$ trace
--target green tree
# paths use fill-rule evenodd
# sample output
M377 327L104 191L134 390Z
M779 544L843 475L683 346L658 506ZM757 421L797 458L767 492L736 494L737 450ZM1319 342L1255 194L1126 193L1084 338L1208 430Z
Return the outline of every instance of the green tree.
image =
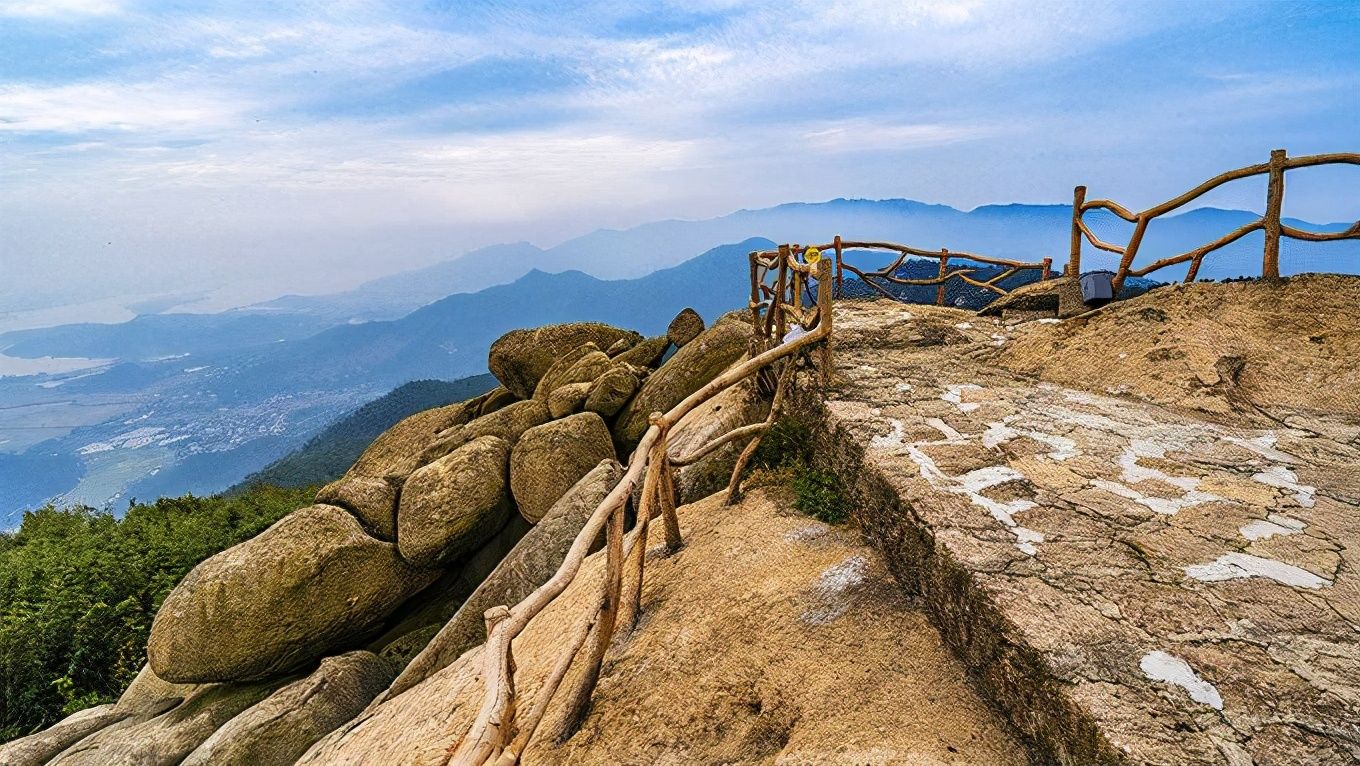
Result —
M45 727L75 710L117 698L145 661L145 646L153 616L170 590L194 565L211 555L255 535L287 513L309 503L315 488L283 489L259 485L235 496L165 498L150 504L131 503L123 518L84 507L62 508L47 507L27 513L17 531L0 534L0 742Z

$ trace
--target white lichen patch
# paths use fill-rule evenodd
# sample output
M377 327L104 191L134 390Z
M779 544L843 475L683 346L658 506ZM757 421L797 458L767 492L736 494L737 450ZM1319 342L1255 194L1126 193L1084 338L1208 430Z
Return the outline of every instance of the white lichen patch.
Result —
M1285 536L1297 534L1307 527L1302 521L1278 514L1268 514L1267 518L1254 520L1242 526L1239 530L1243 537L1252 541L1268 539L1275 536Z
M872 437L869 445L871 449L893 450L901 448L904 444L905 433L903 427L902 421L894 419L891 426L891 430L888 434L879 436Z
M981 390L981 387L974 384L957 384L950 385L944 393L940 395L939 399L955 404L960 411L965 413L973 411L979 408L982 404L975 402L964 402L962 399L964 391Z
M973 329L973 325L967 322L963 322L955 325L956 328L960 330L968 330Z
M1076 441L1072 439L1035 430L1019 430L1008 426L1009 417L1006 421L989 423L988 428L982 435L983 446L990 449L1022 436L1026 436L1054 448L1046 455L1051 459L1060 461L1069 459L1080 454Z
M829 623L843 616L853 604L853 591L866 581L869 568L869 561L864 555L855 555L823 571L811 588L811 594L817 605L805 611L799 620L807 624L816 625Z
M1035 502L1024 499L1016 499L1002 502L987 497L980 492L992 486L1026 478L1022 474L1007 466L990 466L974 470L957 477L951 476L942 471L933 459L919 448L923 443L914 443L907 446L909 456L917 465L922 476L934 487L950 493L967 497L971 503L984 509L995 519L1006 527L1017 539L1016 547L1028 555L1034 555L1038 552L1035 543L1044 541L1043 534L1020 526L1014 519L1014 515L1037 506Z
M962 434L939 418L926 418L925 424L939 431L948 441L953 442L961 441L967 439Z
M1294 498L1298 505L1304 508L1312 508L1315 504L1315 487L1299 483L1297 475L1291 470L1285 466L1277 465L1252 475L1254 480L1263 484L1292 492Z
M894 391L901 393L909 392L914 390L914 386L909 383L902 382L898 383L894 386Z
M1332 585L1332 581L1301 568L1275 560L1238 552L1231 552L1223 555L1214 561L1185 567L1185 572L1189 577L1206 582L1215 582L1253 577L1267 578L1288 586L1309 589L1316 589Z
M1184 659L1163 651L1153 651L1144 655L1140 662L1140 668L1149 679L1174 685L1184 689L1194 701L1208 705L1216 710L1223 710L1223 701L1221 695L1213 684L1200 677Z

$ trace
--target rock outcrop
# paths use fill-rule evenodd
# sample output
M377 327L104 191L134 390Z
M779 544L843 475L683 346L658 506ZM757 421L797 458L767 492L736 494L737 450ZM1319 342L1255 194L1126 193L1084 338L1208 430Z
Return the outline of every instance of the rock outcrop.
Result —
M586 411L593 412L605 418L612 418L625 406L640 386L646 368L639 368L627 363L619 362L590 384L583 406Z
M170 711L145 721L137 722L127 719L90 735L64 751L50 762L50 766L173 766L180 763L212 734L242 711L263 699L284 683L286 678L240 684L217 684L200 688L181 704Z
M621 452L630 452L647 428L651 412L665 412L710 381L746 352L750 335L749 324L734 318L726 318L716 323L678 351L644 382L636 395L619 414L613 429L614 438Z
M406 418L378 437L360 456L345 476L323 488L317 495L316 502L345 508L353 513L372 534L386 540L394 540L397 493L402 480L418 467L420 454L436 441L437 434L454 426L468 422L478 415L484 396L469 401L420 412Z
M510 475L511 489L520 514L536 524L565 493L602 460L614 459L615 455L608 428L599 415L588 411L529 429L515 447L510 457Z
M468 443L448 455L417 470L406 482L398 510L397 549L402 558L415 567L432 567L455 560L483 544L503 526L512 511L509 493L508 470L511 448L508 442L495 436L483 436Z
M557 571L570 547L589 517L623 476L623 468L614 460L603 461L578 481L543 517L503 559L422 651L395 680L383 697L389 698L403 692L451 663L468 650L485 640L484 611L497 604L514 604L525 598Z
M691 341L704 331L705 327L702 317L692 308L685 308L672 320L667 329L667 339L677 347L682 347Z
M503 336L492 345L489 355L489 369L513 395L523 399L531 398L539 381L560 356L587 343L594 343L597 348L608 348L621 339L641 337L634 333L599 323L579 322L512 331Z
M356 716L392 679L394 668L388 661L370 652L357 651L322 660L319 667L307 676L279 689L265 699L236 716L219 728L184 759L183 766L290 766L318 740Z
M548 422L552 417L545 401L531 399L512 403L499 410L479 417L461 426L452 427L440 433L437 440L420 453L417 460L418 465L426 465L439 459L475 439L486 436L494 436L504 440L513 446L524 432L530 428Z
M438 575L437 571L420 570L399 559L395 545L370 537L347 511L332 506L314 505L291 513L258 536L201 562L172 590L154 620L148 645L149 662L156 675L169 681L186 683L246 680L276 676L313 661L343 642L354 640Z
M98 731L127 718L127 714L116 711L114 704L105 704L79 711L67 717L43 731L0 745L0 763L4 766L40 766L47 763L55 756L77 742Z

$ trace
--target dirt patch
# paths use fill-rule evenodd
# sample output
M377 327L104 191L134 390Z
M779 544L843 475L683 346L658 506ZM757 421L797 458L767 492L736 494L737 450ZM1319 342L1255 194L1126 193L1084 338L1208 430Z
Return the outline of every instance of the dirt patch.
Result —
M770 488L753 491L738 509L722 508L716 496L688 508L682 519L688 546L679 554L665 559L653 548L644 598L648 609L641 627L609 656L590 715L581 731L559 748L539 743L527 754L526 763L552 763L1007 764L1027 763L1021 748L972 688L922 611L907 600L877 554L862 543L857 531L833 527L787 511L792 499Z
M1201 283L1170 286L1063 323L1030 323L1017 328L992 361L1011 370L1057 383L1103 393L1130 394L1161 404L1183 406L1224 417L1259 423L1261 419L1282 418L1291 410L1360 416L1360 368L1354 361L1360 353L1360 277L1339 275L1302 275L1273 286L1263 282Z

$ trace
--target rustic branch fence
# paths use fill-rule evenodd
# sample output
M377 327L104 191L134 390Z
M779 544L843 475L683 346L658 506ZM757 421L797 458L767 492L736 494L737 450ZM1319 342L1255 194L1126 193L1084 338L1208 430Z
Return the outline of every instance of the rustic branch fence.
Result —
M1279 249L1281 236L1299 240L1318 242L1360 238L1360 221L1342 232L1320 233L1303 231L1283 224L1281 220L1286 171L1305 167L1333 164L1360 165L1360 153L1335 153L1288 158L1284 149L1273 150L1268 162L1229 171L1214 177L1181 195L1136 214L1108 199L1086 201L1086 186L1076 186L1074 193L1070 254L1066 272L1069 276L1080 275L1082 240L1086 239L1095 248L1120 255L1121 259L1112 284L1113 291L1117 295L1128 276L1141 277L1168 266L1190 262L1184 282L1194 282L1205 256L1259 229L1266 234L1261 276L1272 281L1279 279ZM1269 175L1265 215L1211 242L1180 254L1163 258L1137 269L1133 265L1150 221L1185 205L1214 189L1229 182L1264 174ZM1113 244L1097 238L1085 221L1084 214L1092 209L1104 209L1135 226L1130 238L1124 245Z
M787 279L780 264L801 262L809 250L814 249L832 256L835 266L834 297L844 296L844 273L848 271L858 277L864 284L890 299L901 300L875 280L906 286L936 286L935 305L944 306L947 282L952 279L1004 296L1008 292L1001 282L1026 270L1037 270L1043 280L1052 276L1052 258L1028 262L947 250L925 250L891 242L843 240L838 234L831 243L819 245L783 245L777 250L757 251L750 254L752 288L751 311L769 308L764 317L764 326L756 328L768 338L782 338L790 322L799 322L804 312L797 300L807 291L806 280ZM856 267L845 258L845 253L852 250L869 250L896 253L897 257L884 268L868 271ZM917 279L900 277L896 273L908 257L938 260L938 272L934 277ZM980 267L967 265L950 268L951 263L967 262L1003 267L1001 272L986 279L972 277ZM776 289L776 285L784 285L784 291Z
M487 637L482 654L484 691L481 707L471 728L455 747L448 761L459 766L516 765L575 661L585 661L584 670L568 697L565 727L576 727L587 710L606 650L621 624L630 630L640 612L648 527L653 517L662 518L667 549L674 553L683 543L676 510L672 468L692 463L725 444L744 438L750 439L732 472L726 501L737 500L742 472L764 433L778 417L792 379L794 356L822 342L826 370L829 365L829 339L832 329L832 262L826 259L815 265L803 264L786 247L780 251L778 292L798 296L777 313L781 328L787 316L795 316L806 332L785 342L766 343L760 329L770 323L753 307L758 343L750 359L726 371L667 412L651 414L649 426L632 455L624 476L592 513L554 575L518 605L491 607L485 614ZM579 619L563 644L557 659L530 706L521 711L515 688L514 638L577 578L591 545L605 531L606 566L590 611ZM715 439L687 456L673 457L668 454L669 430L687 413L733 385L782 365L769 417L762 423L740 428ZM633 529L625 534L625 507L638 481L642 481L641 503ZM801 297L813 275L818 288L812 305L804 305ZM632 587L624 592L624 568L631 570Z

